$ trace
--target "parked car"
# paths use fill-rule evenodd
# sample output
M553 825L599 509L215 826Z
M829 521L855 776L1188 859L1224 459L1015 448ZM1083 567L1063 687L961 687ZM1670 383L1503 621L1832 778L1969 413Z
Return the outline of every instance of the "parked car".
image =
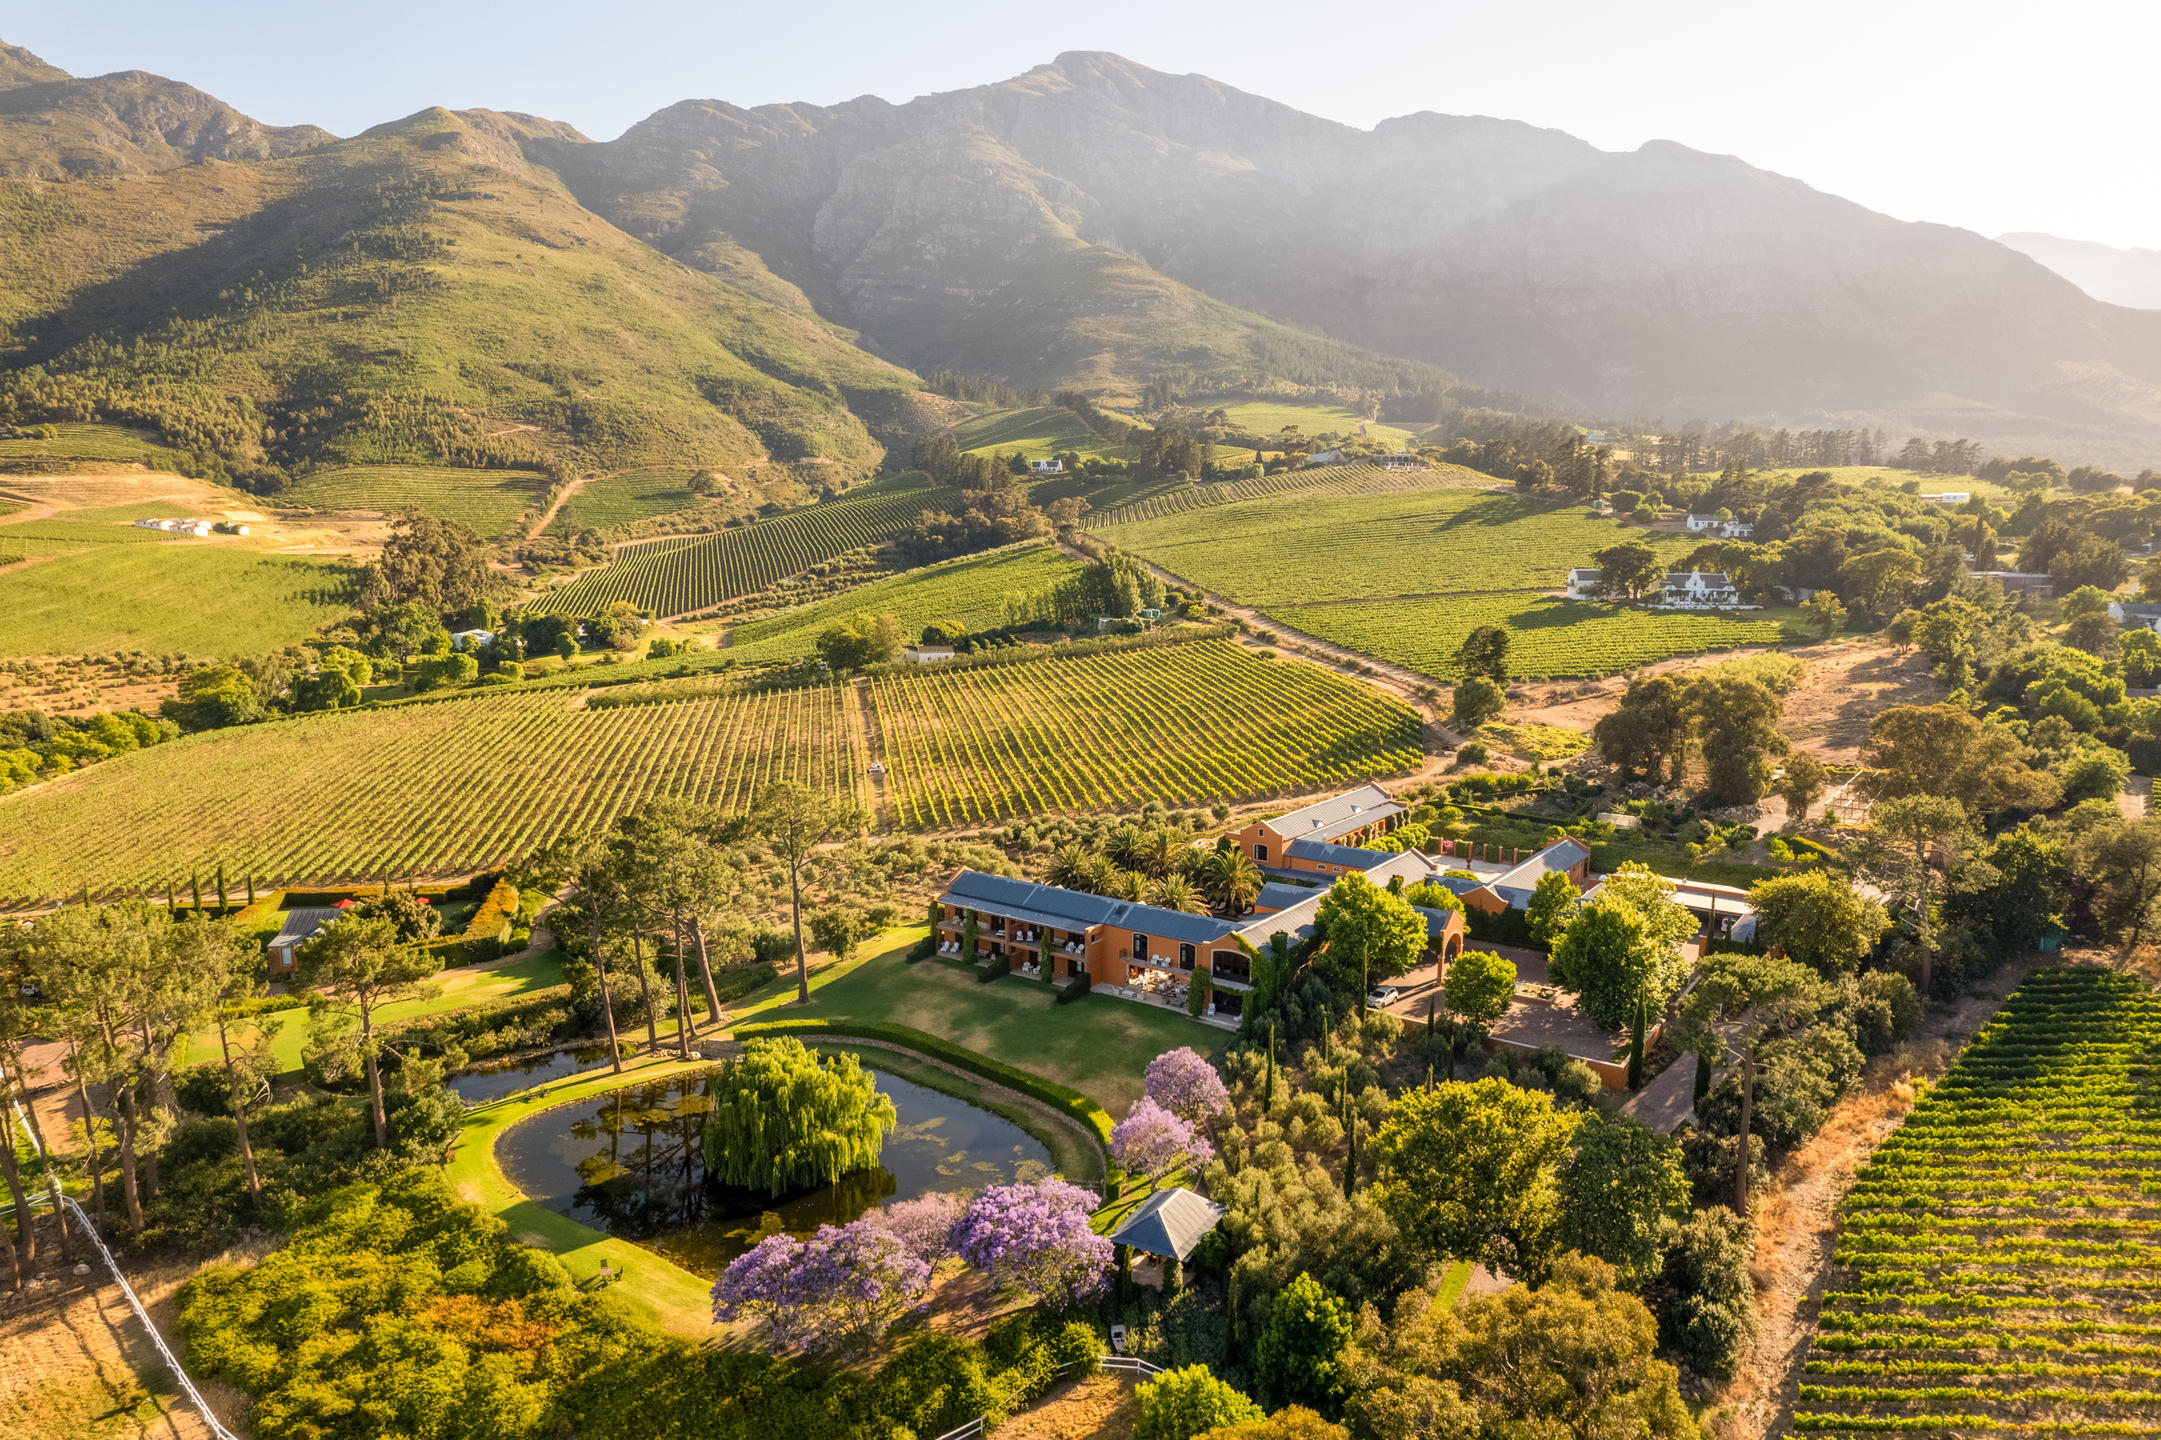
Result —
M1400 996L1400 992L1395 986L1377 986L1369 992L1367 999L1369 1007L1384 1008L1394 1003Z

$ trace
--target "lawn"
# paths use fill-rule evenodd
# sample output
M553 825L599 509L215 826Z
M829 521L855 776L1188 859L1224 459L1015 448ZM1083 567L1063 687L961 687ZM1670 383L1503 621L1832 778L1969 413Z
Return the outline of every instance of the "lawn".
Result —
M916 1028L1083 1092L1118 1117L1142 1094L1142 1070L1158 1053L1185 1045L1212 1056L1228 1046L1230 1034L1169 1011L1094 993L1068 1005L1054 1005L1055 991L1046 984L1010 976L984 984L974 968L935 958L909 964L902 946L843 969L835 966L814 988L809 1006L794 1005L792 984L735 1018L877 1020Z
M1562 589L1569 567L1590 564L1592 551L1630 539L1648 539L1661 557L1676 560L1698 542L1692 537L1655 536L1594 516L1582 505L1509 493L1447 488L1372 494L1329 495L1307 490L1181 511L1101 529L1103 538L1234 601L1259 606L1420 595Z
M374 1016L377 1026L392 1025L470 1006L515 998L564 984L561 953L551 949L524 960L481 970L469 967L447 970L426 984L415 998L386 1004L377 1009ZM285 1021L269 1047L282 1076L297 1075L306 1043L307 1011L295 1008L269 1017ZM188 1048L195 1064L217 1057L217 1036L214 1028L194 1035Z
M306 476L276 496L277 505L321 509L363 509L390 512L412 509L467 525L485 538L506 533L523 514L540 504L546 483L537 471L502 469L478 470L436 466L381 465L343 468Z
M815 603L734 627L726 654L746 663L794 659L810 653L823 630L858 613L894 613L912 635L933 620L956 619L973 631L1002 626L1007 594L1041 591L1077 572L1081 564L1049 544L1030 544L910 570Z
M0 655L67 654L124 649L185 652L201 656L256 655L296 642L349 611L350 570L344 565L265 555L224 543L202 541L184 544L100 544L0 573Z

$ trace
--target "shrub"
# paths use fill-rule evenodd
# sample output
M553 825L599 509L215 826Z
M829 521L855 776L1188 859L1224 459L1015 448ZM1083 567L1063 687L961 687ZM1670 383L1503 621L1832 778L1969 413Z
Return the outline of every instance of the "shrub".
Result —
M1663 1272L1648 1298L1658 1316L1662 1341L1678 1352L1697 1373L1716 1379L1732 1379L1754 1338L1756 1328L1755 1293L1748 1269L1750 1249L1747 1223L1722 1206L1711 1206L1680 1222L1666 1221L1666 1259Z
M1248 1396L1221 1380L1205 1365L1194 1365L1166 1372L1136 1388L1140 1414L1133 1431L1134 1440L1188 1440L1212 1429L1263 1420L1263 1412Z

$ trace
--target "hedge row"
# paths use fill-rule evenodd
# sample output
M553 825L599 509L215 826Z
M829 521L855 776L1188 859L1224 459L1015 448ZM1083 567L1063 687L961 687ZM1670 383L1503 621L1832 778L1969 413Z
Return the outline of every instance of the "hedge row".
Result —
M811 1033L829 1034L839 1038L885 1040L945 1062L1040 1101L1084 1124L1094 1133L1108 1158L1112 1120L1103 1107L1079 1092L916 1029L888 1022L791 1019L740 1025L733 1032L736 1039Z

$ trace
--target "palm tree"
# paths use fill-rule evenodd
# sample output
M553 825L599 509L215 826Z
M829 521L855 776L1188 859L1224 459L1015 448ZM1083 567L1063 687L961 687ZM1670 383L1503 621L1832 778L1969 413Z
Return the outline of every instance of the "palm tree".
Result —
M1207 914L1208 902L1200 891L1185 876L1173 874L1149 882L1146 889L1146 902L1159 908L1198 914Z
M1106 856L1099 853L1090 856L1086 870L1086 883L1080 887L1094 894L1109 897L1123 897L1126 886L1125 881L1127 873Z
M1151 882L1147 876L1137 871L1118 871L1112 885L1101 893L1112 898L1138 903L1147 903Z
M1244 852L1234 848L1223 848L1207 854L1198 867L1194 878L1199 887L1223 914L1233 917L1243 915L1252 907L1265 880L1260 868Z
M1093 888L1095 856L1080 845L1068 845L1055 852L1045 872L1045 883L1059 888L1087 891Z
M1101 851L1120 868L1130 870L1142 868L1141 858L1146 832L1136 824L1125 822L1115 827L1101 842Z
M1156 828L1145 833L1138 848L1135 867L1159 879L1178 873L1182 856L1190 847L1167 828Z

